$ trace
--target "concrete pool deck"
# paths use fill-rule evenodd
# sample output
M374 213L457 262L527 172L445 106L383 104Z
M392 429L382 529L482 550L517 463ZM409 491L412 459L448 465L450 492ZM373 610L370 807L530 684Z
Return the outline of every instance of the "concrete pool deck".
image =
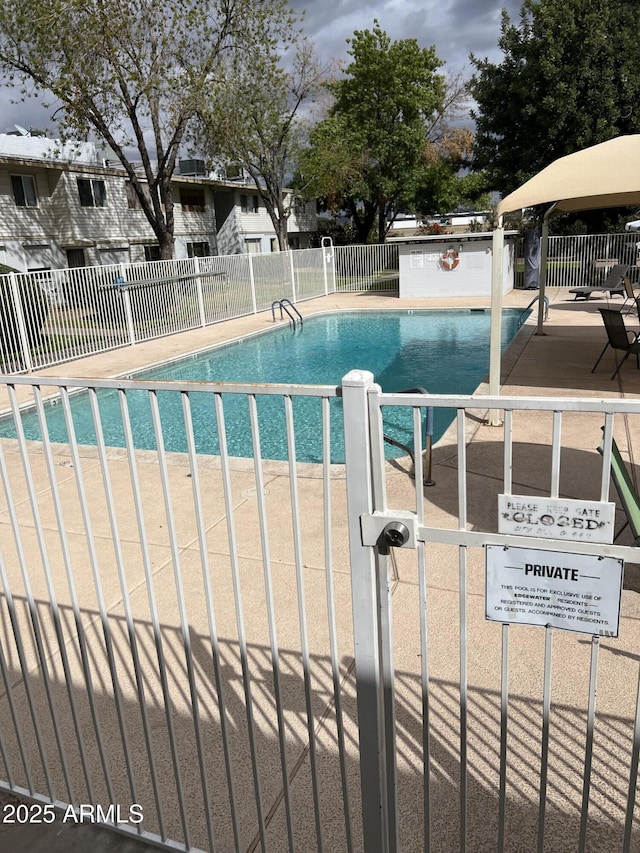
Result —
M631 358L613 382L614 354L610 349L594 375L590 371L606 340L598 309L606 298L575 302L566 289L549 292L551 307L545 336L534 336L531 318L503 359L503 394L551 397L638 397L640 374ZM604 746L596 748L587 850L599 851L619 848L626 805L625 781L640 656L639 567L628 564L622 600L622 624L619 640L602 640L598 702L598 733ZM458 850L457 764L459 754L458 653L459 572L457 548L434 545L427 580L430 620L431 741L433 850ZM495 850L500 702L500 626L484 622L483 567L480 553L469 557L468 602L469 636L468 844L473 851ZM287 470L266 468L266 504L282 658L289 761L297 850L314 849L297 602L291 579L295 562ZM270 850L287 849L270 670L269 635L260 588L262 556L252 465L239 462L233 466L232 485L252 674L257 690L259 750ZM311 648L325 848L344 850L339 771L335 755L328 648L321 481L310 465L300 476L301 528ZM585 671L589 676L589 638L555 632L554 643L553 720L545 850L564 853L579 827L584 730ZM422 849L416 803L421 804L419 606L414 553L398 553L393 591L398 740L398 800L402 851ZM518 753L509 770L507 813L508 849L535 850L543 631L524 627L511 631L511 749ZM219 470L208 460L201 470L206 483L206 549L217 577L216 614L233 727L229 741L238 769L237 788L248 796L240 806L241 850L255 850L256 830L238 679L239 647L230 577L230 553ZM156 464L151 453L138 468L165 655L173 666L170 686L179 746L189 758L189 706L173 577L174 565ZM270 311L49 368L38 375L80 378L100 378L123 375L272 326ZM355 849L362 843L357 804L350 589L343 479L336 472L332 498L332 551L350 788L353 799ZM131 599L136 610L147 693L157 705L159 686L154 671L154 639L138 555L138 536L125 456L115 452L109 464ZM91 522L100 557L106 604L117 650L122 649L123 696L137 766L144 763L136 689L125 659L126 635L121 593L115 578L116 555L103 498L91 492ZM78 581L77 595L97 673L104 671L104 654L85 534L68 453L57 447L56 475L72 562L88 569ZM468 449L470 525L491 530L501 472L500 430L478 423ZM65 559L57 541L60 528L42 455L33 447L32 462L42 522L62 613L74 683L81 694L82 668L75 650L70 596L65 589ZM199 585L194 581L186 593L206 741L217 756L220 744L213 677L207 670L208 627ZM172 457L169 471L182 573L195 579L202 556L190 497L192 485L185 461ZM299 304L302 315L331 310L431 307L489 307L488 300L399 300L390 295L337 294ZM565 418L561 443L573 464L566 480L568 494L591 495L598 453L580 418ZM433 526L451 527L457 520L457 459L445 445L435 453L434 488L425 492ZM546 419L533 419L518 426L525 473L518 484L524 495L544 487L538 446L550 440ZM15 488L13 503L29 565L42 561L25 488ZM57 691L63 701L64 672L54 640L44 581L33 580ZM183 770L195 845L207 845L197 801L198 773L186 757ZM213 767L211 791L213 815L222 826L219 851L234 849L226 826L223 768ZM634 466L640 457L640 421L624 416L615 438L627 462ZM411 508L414 486L400 465L389 465L389 506ZM12 583L20 584L5 492L0 493L1 545ZM117 741L117 732L101 703L110 686L96 677L97 703L108 736ZM99 460L89 447L82 455L82 473L88 483L99 481ZM57 851L56 841L38 826L24 849ZM157 774L170 797L171 766L166 748L157 749ZM6 462L13 484L21 485L21 460L5 441ZM17 851L27 836L24 827L6 828L0 839ZM505 297L505 307L525 307L536 294L517 290ZM26 709L16 660L11 661L18 707ZM140 798L152 811L153 793L150 779L140 781ZM27 650L37 700L42 700L33 648ZM75 760L70 768L79 791L83 791L83 770ZM163 718L154 704L149 711L154 732ZM131 799L123 780L115 788L121 803ZM5 388L1 388L0 411L9 407ZM45 731L49 752L56 754L51 731ZM96 802L108 802L107 793L98 785ZM10 632L4 609L3 641ZM181 831L174 815L167 828ZM20 619L29 619L22 597ZM27 388L18 388L21 401L29 397ZM83 719L88 712L79 695ZM115 747L110 760L118 767Z

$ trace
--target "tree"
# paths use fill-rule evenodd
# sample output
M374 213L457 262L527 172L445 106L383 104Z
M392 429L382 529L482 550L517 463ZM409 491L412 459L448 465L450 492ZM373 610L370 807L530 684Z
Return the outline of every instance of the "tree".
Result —
M444 78L436 72L441 65L433 47L422 49L414 38L392 42L375 20L373 30L356 31L349 41L352 61L346 68L344 77L328 85L335 99L326 119L318 124L311 133L311 145L301 162L300 181L309 185L315 195L327 197L348 211L356 226L360 240L365 243L375 223L379 242L383 242L388 225L399 210L413 198L417 171L420 167L427 127L442 107L445 90Z
M423 152L423 168L419 171L416 183L415 210L423 215L448 212L463 207L469 209L486 208L490 200L486 175L484 172L469 171L474 143L474 132L468 127L447 125L439 136L427 143Z
M514 24L503 10L500 43L504 58L499 65L471 56L476 71L470 87L478 107L474 112L477 133L474 163L477 168L486 169L493 188L505 195L557 158L622 134L640 132L640 41L638 37L637 4L631 0L525 0L521 8L519 24Z
M281 251L288 248L287 227L294 196L284 193L287 179L292 175L297 157L306 135L306 123L302 113L321 91L326 72L319 64L312 44L293 33L288 44L261 44L250 58L240 55L235 62L227 63L226 83L201 114L200 147L212 158L222 157L242 166L256 184L272 222ZM284 67L283 54L293 53L289 68Z
M0 65L26 98L31 89L51 94L58 107L55 112L62 134L84 137L92 131L107 142L124 168L157 239L162 259L173 257L174 207L171 192L171 179L185 134L202 104L203 96L220 77L222 57L234 51L254 50L256 44L276 39L291 26L292 17L284 0L185 0L171 9L154 0L31 0L5 0L0 9ZM143 178L135 166L141 160Z

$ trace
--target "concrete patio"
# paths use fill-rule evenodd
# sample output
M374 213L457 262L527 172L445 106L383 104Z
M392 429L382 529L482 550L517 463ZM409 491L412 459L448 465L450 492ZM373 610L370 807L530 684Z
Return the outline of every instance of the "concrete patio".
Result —
M199 463L206 532L203 543L193 512L192 475L185 454L170 454L168 471L175 516L175 540L168 528L156 453L140 452L136 458L149 551L142 555L129 465L123 450L109 453L121 557L114 542L96 449L81 449L82 477L88 486L90 521L114 649L139 799L155 833L154 798L162 799L168 838L181 837L181 820L174 803L174 771L164 728L163 689L157 666L158 642L167 661L170 702L192 845L207 848L182 627L176 601L176 549L184 588L203 741L208 755L209 795L218 851L233 851L209 624L201 576L204 549L214 583L215 614L229 727L227 737L234 770L241 850L260 849L241 673L241 645L233 587L232 557L219 461L209 456ZM77 802L132 803L124 767L125 757L112 710L112 693L90 548L68 447L55 446L56 485L64 518L63 537L44 455L35 443L28 449L42 528L40 537L15 441L1 440L13 499L0 489L0 547L24 636L33 697L38 708L47 707L11 520L14 512L38 610L56 704L69 708L65 670L70 671L80 720L91 731L92 708L87 700L68 567L73 565L77 599L114 789L110 794L100 776L100 748L90 735L84 745L97 780L91 793L78 752L76 732L68 714L60 722ZM640 373L631 357L613 382L614 353L609 349L594 375L590 371L606 340L598 309L607 303L605 297L576 302L566 290L553 290L545 336L535 336L535 318L530 318L503 358L502 393L535 397L638 398ZM459 850L459 568L457 547L431 544L427 549L429 644L432 851ZM601 640L597 728L587 847L594 851L621 849L640 654L640 567L626 564L620 638ZM316 850L288 464L266 462L264 487L276 613L296 850ZM256 483L251 460L234 460L231 478L249 665L254 692L259 770L269 850L288 849L280 760ZM327 851L346 849L329 644L321 466L302 465L298 474L306 609L309 634L322 832ZM484 619L484 561L479 547L468 556L468 850L496 850L500 720L500 625ZM590 645L588 636L554 632L553 707L545 850L561 853L578 848ZM397 553L393 589L400 851L422 850L422 754L418 579L414 552ZM510 761L507 788L506 834L508 850L529 851L536 847L544 630L516 625L510 632ZM331 552L346 741L346 761L355 849L361 849L350 577L344 479L339 466L333 466L331 484ZM42 376L100 378L120 376L272 326L269 312L90 357L43 371ZM470 529L496 530L496 497L501 489L503 432L477 421L467 451ZM598 500L600 458L596 450L601 420L595 415L568 415L562 422L562 495ZM551 416L519 418L515 426L517 490L524 495L547 490ZM434 487L424 490L430 526L453 527L457 522L457 453L448 435L434 449ZM337 294L298 304L303 316L327 310L489 306L487 300L399 300L391 295ZM127 593L133 609L154 748L156 792L149 768L118 568L119 558L126 568ZM0 846L13 850L70 850L75 827L2 826ZM30 713L5 600L0 628L16 707L28 722ZM615 438L635 477L640 451L640 415L617 416ZM415 508L414 485L403 462L388 463L388 503L395 508ZM51 724L42 733L58 798L65 801L66 782ZM47 583L39 567L48 561L53 576L68 662L61 656ZM505 298L505 307L525 307L535 294L516 290ZM160 633L155 630L144 561L153 578ZM96 852L119 849L110 836L94 836L91 845ZM20 778L20 753L11 740L6 748ZM33 773L37 791L46 792L42 769ZM0 389L0 412L10 406L5 386ZM28 753L38 767L37 744L28 741ZM17 387L19 400L30 399L29 388ZM4 719L11 720L5 695L2 706ZM640 843L636 824L632 843Z

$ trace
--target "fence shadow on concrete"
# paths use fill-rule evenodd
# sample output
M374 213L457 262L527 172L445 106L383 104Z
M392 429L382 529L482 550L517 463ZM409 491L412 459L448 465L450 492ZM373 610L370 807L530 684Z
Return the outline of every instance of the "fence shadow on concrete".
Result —
M208 801L217 851L235 850L220 715L221 708L208 635L190 630L207 796L203 796L183 640L177 627L163 623L158 638L150 621L135 620L146 700L146 736L131 659L129 631L122 616L110 614L128 746L123 747L98 613L83 611L97 718L102 740L102 758L81 673L78 644L71 639L66 643L73 677L70 691L61 671L55 639L47 647L47 665L73 797L69 797L40 667L32 666L26 679L16 665L11 630L4 620L2 641L8 666L3 691L3 754L15 784L28 787L8 704L7 681L35 789L46 795L48 791L26 696L27 684L38 716L50 781L59 800L104 805L119 803L125 821L132 801L143 805L145 830L159 832L156 797L161 801L167 837L185 840L167 725L167 709L171 719L189 844L208 850L206 807ZM459 849L460 818L460 690L458 681L433 677L429 685L429 732L428 749L431 849L448 853ZM500 690L470 683L467 702L467 802L466 829L468 850L496 850L498 814ZM514 690L509 701L509 751L505 835L508 849L534 850L538 828L541 709L541 698ZM560 700L553 705L545 850L577 850L586 723L585 710ZM269 645L251 643L248 648L257 765L267 849L280 851L288 847L272 656ZM626 714L606 713L599 716L588 827L588 851L616 850L622 847L632 722ZM396 674L396 729L398 764L398 815L400 850L422 850L424 797L422 693L418 660L415 672L399 668ZM301 655L298 649L280 649L280 684L290 790L290 812L296 850L317 850ZM259 850L255 787L247 730L247 712L238 642L221 638L219 651L228 747L232 769L240 850ZM332 695L330 659L315 653L311 659L320 819L325 850L347 850L343 798ZM341 692L346 744L344 763L352 819L353 849L362 850L354 682L350 659L345 659ZM165 709L155 652L159 638L167 661L168 704ZM24 600L16 602L22 635L26 643L30 620ZM71 610L64 606L60 613L66 637L77 631ZM38 601L37 619L44 626L51 626L51 607ZM75 703L86 761L84 770L70 702ZM109 793L102 770L103 759L110 770L113 788ZM154 770L150 766L145 737L151 742ZM134 791L127 777L127 760L133 772Z

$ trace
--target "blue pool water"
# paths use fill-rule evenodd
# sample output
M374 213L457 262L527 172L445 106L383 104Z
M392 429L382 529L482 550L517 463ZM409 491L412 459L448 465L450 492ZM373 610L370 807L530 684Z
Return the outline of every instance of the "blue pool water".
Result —
M138 374L136 378L222 382L256 382L337 385L350 369L370 370L385 392L398 391L419 385L434 393L472 394L489 370L490 313L486 311L404 311L338 313L311 318L294 331L288 326L211 350L206 353ZM321 400L295 397L293 403L297 460L315 462L322 461ZM257 398L262 456L271 459L288 459L283 399L261 395ZM232 456L253 456L247 399L239 395L223 395L228 448ZM199 453L219 454L213 396L193 393L191 400L196 448ZM186 452L185 428L179 392L159 392L158 397L166 451ZM147 392L127 392L135 447L154 450L156 446ZM124 435L117 392L99 391L98 400L107 445L124 447ZM412 413L408 407L385 407L384 414L385 433L411 446L413 439ZM77 440L83 444L96 444L89 400L81 394L71 402ZM331 400L331 462L344 462L341 400ZM47 406L47 424L51 441L67 443L68 437L61 406ZM520 310L503 312L503 350L517 332ZM444 433L454 414L451 410L435 409L434 442ZM22 415L27 439L41 440L36 413ZM13 424L9 421L0 424L0 436L15 436ZM389 447L389 455L402 455L402 451Z

